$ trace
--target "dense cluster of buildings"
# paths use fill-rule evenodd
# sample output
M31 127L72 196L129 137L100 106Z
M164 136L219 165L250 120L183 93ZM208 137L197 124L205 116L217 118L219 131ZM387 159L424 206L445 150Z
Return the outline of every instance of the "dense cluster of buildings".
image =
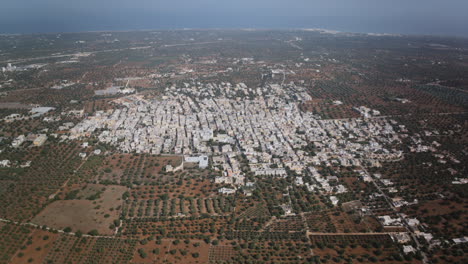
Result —
M298 104L311 99L305 89L292 83L287 85L271 85L261 88L250 88L242 83L235 85L228 83L214 84L186 83L181 87L168 87L161 98L147 98L137 94L114 100L120 107L107 111L100 111L82 121L72 128L70 138L78 138L96 134L100 141L118 146L121 151L126 152L161 154L180 154L188 156L210 156L215 167L223 171L223 175L215 180L220 183L243 185L244 180L237 157L241 154L247 159L250 169L254 175L276 176L283 177L287 175L287 169L299 175L308 173L307 168L311 165L324 165L359 166L363 161L378 167L379 161L396 159L401 156L401 152L387 147L401 142L392 124L385 119L375 119L323 120L309 112L304 112L299 109ZM327 187L327 180L317 176L317 181L325 192L343 192L345 189Z

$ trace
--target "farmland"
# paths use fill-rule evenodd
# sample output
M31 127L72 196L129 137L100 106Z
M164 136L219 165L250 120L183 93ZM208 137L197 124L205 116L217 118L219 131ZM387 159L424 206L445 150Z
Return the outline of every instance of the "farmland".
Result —
M22 246L31 232L31 229L27 227L2 223L0 223L0 231L2 239L1 238L0 250L1 254L0 263L9 263L10 259L14 256L15 252Z
M30 262L40 263L45 262L47 256L51 250L53 245L59 237L59 235L53 233L38 229L31 232L24 244L12 259L11 262L16 263L32 263Z
M29 153L18 153L18 161L23 162L31 160L32 166L27 168L13 169L0 169L7 180L13 181L8 187L8 191L1 193L4 204L0 209L1 216L11 219L29 219L40 210L46 204L48 196L52 194L69 179L73 177L73 169L79 161L76 155L76 144L59 144L55 146L47 146L41 149L34 149Z
M99 263L209 263L213 264L244 263L402 263L406 264L467 263L467 253L468 98L468 40L461 38L422 36L398 36L332 32L320 30L162 30L21 35L0 35L0 263L84 264Z
M67 197L70 199L57 201L50 204L31 221L39 225L46 225L53 228L62 230L68 227L75 231L79 230L85 233L95 230L100 234L112 235L115 231L111 227L115 221L119 218L122 205L122 196L126 189L124 186L111 186L88 185L77 192L76 197Z
M181 162L181 156L173 156L163 157L144 155L114 155L109 157L105 160L101 171L96 178L97 181L108 181L121 183L165 181L170 178L165 173L161 173L164 167L168 165L178 166Z
M136 241L118 239L85 237L78 238L74 236L61 235L55 242L45 258L47 263L66 263L70 262L75 263L93 263L102 261L108 263L127 263L132 259L132 255Z

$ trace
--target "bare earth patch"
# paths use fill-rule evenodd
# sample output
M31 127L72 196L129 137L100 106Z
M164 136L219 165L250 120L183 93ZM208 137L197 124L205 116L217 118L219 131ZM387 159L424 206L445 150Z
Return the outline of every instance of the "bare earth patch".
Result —
M34 263L42 263L51 249L53 244L59 236L58 234L53 234L53 233L41 230L34 230L30 237L31 239L24 243L24 249L18 250L16 254L11 261L11 263L31 263L27 261L32 259Z
M80 230L85 233L95 229L101 234L108 235L114 234L114 230L109 228L115 219L118 219L122 202L121 198L123 193L127 190L124 186L106 186L102 185L101 187L105 189L98 199L94 200L64 200L56 201L47 206L44 210L35 217L32 222L41 225L45 225L57 229L63 229L67 227L71 227L73 232Z

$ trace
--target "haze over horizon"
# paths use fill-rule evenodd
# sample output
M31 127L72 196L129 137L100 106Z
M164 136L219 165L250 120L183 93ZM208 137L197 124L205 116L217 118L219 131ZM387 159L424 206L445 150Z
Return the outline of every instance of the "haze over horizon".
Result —
M468 9L468 1L458 0L414 0L409 3L403 0L385 1L359 0L308 0L293 0L289 1L269 0L246 1L200 0L196 1L182 0L165 1L159 0L137 0L133 1L121 0L104 0L97 2L90 0L75 2L52 0L29 1L25 0L5 0L0 11L0 33L32 33L129 30L154 29L199 28L320 28L350 32L461 36L468 37L468 17L466 13Z

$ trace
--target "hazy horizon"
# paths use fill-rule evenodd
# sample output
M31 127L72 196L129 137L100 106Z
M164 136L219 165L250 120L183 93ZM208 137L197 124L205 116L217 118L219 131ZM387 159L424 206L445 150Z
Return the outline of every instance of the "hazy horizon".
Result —
M240 0L235 2L208 0L190 1L184 0L162 1L138 0L134 1L118 0L111 1L107 0L96 2L89 0L67 3L57 0L44 0L31 3L26 0L6 0L0 13L0 33L6 34L23 33L38 33L133 30L156 29L180 29L184 28L213 29L255 28L262 29L319 28L349 32L421 35L458 36L468 37L468 17L465 13L468 8L468 2L457 0L440 1L434 0L415 0L410 3L400 0L382 2L367 0L354 0L344 1L340 0L316 1L294 0L290 1L264 0L252 1Z

